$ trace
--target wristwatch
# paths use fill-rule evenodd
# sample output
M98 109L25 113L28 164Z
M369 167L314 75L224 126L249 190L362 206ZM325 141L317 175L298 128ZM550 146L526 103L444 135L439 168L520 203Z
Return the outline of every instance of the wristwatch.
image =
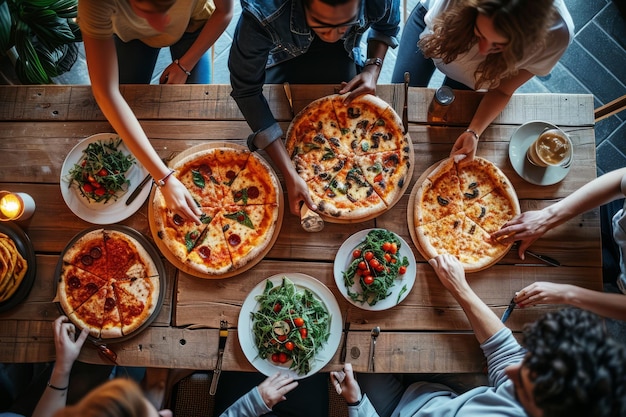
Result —
M375 65L381 67L382 67L383 63L383 60L380 58L377 57L373 58L368 58L365 62L364 66Z

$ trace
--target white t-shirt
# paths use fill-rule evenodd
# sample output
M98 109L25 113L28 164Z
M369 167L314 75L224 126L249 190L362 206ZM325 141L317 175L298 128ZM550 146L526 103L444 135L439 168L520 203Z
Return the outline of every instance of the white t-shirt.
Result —
M574 38L574 26L573 21L565 5L563 0L555 0L554 4L560 17L555 20L550 27L548 36L542 46L532 45L528 47L521 61L516 64L516 69L528 71L534 75L543 76L549 74ZM452 62L445 64L439 59L433 59L436 66L445 75L474 89L476 82L474 74L479 64L484 60L484 56L479 53L477 43L468 52L461 54ZM428 34L432 34L433 21L435 17L453 5L456 0L422 0L422 4L428 11L425 16L426 29L421 33L420 38Z
M159 48L169 46L178 41L186 31L191 32L200 28L208 19L216 8L212 0L177 0L168 12L171 20L162 33L151 27L145 19L136 15L128 0L79 0L77 21L83 34L96 39L109 39L115 34L124 42L139 39L151 47Z
M617 280L617 285L622 292L626 294L626 264L625 260L626 242L626 200L625 202L625 206L615 214L612 220L613 234L614 239L618 246L620 254L620 258L619 262L620 268L620 273ZM621 181L621 191L626 197L626 174Z

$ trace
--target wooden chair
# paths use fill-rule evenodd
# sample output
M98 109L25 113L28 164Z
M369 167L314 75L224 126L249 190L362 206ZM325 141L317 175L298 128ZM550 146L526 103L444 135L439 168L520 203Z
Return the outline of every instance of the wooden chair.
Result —
M594 114L596 123L600 121L626 109L626 94L602 106L595 109Z

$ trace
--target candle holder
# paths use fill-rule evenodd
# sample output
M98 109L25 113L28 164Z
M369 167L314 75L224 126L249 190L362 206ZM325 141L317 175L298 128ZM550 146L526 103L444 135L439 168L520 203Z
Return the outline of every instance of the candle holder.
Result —
M35 201L30 195L22 192L18 192L0 191L0 221L18 221L25 220L31 217L35 209Z

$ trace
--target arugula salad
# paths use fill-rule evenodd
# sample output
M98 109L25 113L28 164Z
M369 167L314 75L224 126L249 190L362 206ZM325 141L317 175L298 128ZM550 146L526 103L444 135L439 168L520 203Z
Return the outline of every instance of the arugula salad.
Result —
M129 181L126 177L127 172L135 162L135 157L118 149L122 141L120 138L106 141L99 140L91 143L83 150L83 156L78 164L74 164L68 175L70 188L75 183L82 196L99 203L106 203L111 199L117 200L120 194L128 189Z
M382 229L375 229L368 232L364 240L353 249L351 261L347 270L343 272L343 277L347 290L348 295L354 302L367 303L372 307L378 302L387 298L391 293L396 280L406 273L409 262L406 256L400 257L399 250L401 246L401 242L395 233ZM357 280L361 291L354 292L350 290ZM406 285L398 296L398 301L406 290Z
M271 360L274 364L288 366L300 375L305 375L309 373L318 353L327 342L330 335L330 327L331 317L327 308L315 294L306 288L298 288L288 277L283 277L281 285L275 287L271 280L267 280L263 293L255 297L260 307L256 312L251 312L252 330L259 355L262 359Z

